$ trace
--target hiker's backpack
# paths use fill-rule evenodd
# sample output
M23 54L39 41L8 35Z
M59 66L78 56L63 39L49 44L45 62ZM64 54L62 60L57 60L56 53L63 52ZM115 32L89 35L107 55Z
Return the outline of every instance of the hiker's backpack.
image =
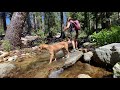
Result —
M75 30L80 30L81 28L80 22L77 20L73 21L69 21L74 24L75 28Z

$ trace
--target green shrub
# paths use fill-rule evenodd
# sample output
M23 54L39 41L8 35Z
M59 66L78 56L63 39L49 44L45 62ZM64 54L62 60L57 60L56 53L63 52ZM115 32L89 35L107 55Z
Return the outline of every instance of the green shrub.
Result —
M0 28L0 35L4 34L4 29L2 28Z
M45 38L45 35L43 31L39 29L37 31L36 29L36 32L34 31L33 30L31 34L34 36L37 35L41 37L39 38Z
M52 31L53 36L57 34L58 31L57 30L55 27L49 29Z
M10 42L7 40L3 40L2 45L3 49L6 51L10 51L12 48Z
M80 30L79 33L78 38L83 38L87 36L86 32L82 30Z
M113 26L109 29L105 29L101 30L99 33L94 32L90 37L91 37L91 41L94 42L98 43L96 44L100 46L112 43L115 43L120 42L120 26Z

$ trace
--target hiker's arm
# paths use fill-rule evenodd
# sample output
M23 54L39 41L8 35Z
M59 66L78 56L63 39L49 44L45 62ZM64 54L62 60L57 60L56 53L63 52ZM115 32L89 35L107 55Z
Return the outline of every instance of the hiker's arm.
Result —
M69 29L70 25L70 22L68 22L66 28L65 26L64 31L68 29Z

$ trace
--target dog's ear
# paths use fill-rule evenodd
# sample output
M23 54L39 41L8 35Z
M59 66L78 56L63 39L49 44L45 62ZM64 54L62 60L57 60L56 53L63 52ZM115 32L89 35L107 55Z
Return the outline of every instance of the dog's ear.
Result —
M38 48L39 52L40 51L42 50L42 46L40 45Z

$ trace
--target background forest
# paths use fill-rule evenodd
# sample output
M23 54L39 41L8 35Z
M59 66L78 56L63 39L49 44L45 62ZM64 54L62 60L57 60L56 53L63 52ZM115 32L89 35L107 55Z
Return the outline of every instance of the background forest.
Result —
M63 34L62 33L63 26L67 25L66 24L67 17L71 16L72 17L79 20L81 24L81 30L79 36L80 41L82 39L80 38L89 37L91 41L92 42L96 42L97 45L103 45L115 42L119 42L120 40L119 36L120 30L119 23L120 25L120 20L119 16L120 16L119 12L29 12L29 13L27 12L26 16L26 20L24 24L22 32L19 32L23 34L19 37L24 37L27 35L37 35L44 39L42 40L45 41L45 38L48 37L52 37L56 35L61 35L61 38ZM2 40L4 36L8 26L9 26L11 19L13 15L13 12L1 12L0 15L0 36ZM17 40L12 40L15 41L19 41ZM11 33L10 33L8 34L13 34ZM25 11L24 13L26 13Z

